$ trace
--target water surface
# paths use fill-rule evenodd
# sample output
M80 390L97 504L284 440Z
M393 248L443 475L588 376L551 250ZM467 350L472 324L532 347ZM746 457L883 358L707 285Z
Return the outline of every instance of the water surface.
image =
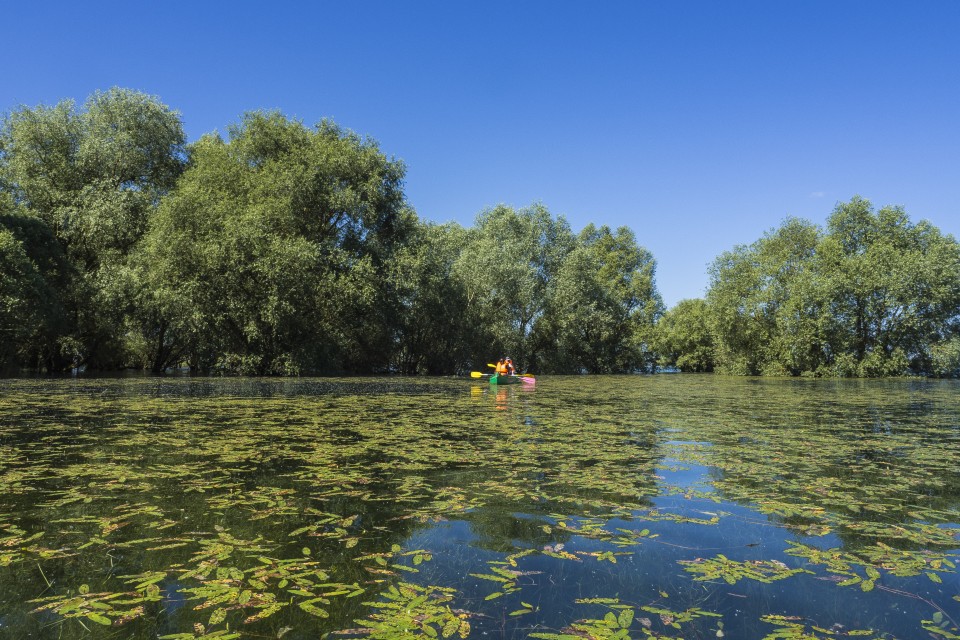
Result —
M955 566L960 534L960 385L955 382L766 380L687 375L544 377L537 384L500 388L464 379L241 380L140 378L0 381L0 638L400 638L404 637L543 638L960 638L960 585Z

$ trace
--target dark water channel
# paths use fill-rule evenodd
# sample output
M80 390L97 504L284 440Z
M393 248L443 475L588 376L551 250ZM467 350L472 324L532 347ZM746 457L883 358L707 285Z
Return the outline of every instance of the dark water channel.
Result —
M535 384L498 388L468 379L241 380L128 378L124 379L0 380L0 638L267 638L301 639L443 637L498 638L959 638L960 613L960 383L917 380L871 381L766 380L701 376L543 377Z

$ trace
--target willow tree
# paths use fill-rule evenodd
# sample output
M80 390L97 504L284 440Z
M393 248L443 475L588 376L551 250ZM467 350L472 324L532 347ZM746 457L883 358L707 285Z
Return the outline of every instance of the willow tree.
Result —
M160 199L171 189L182 169L184 136L179 116L155 98L136 91L115 88L93 94L79 109L73 101L63 101L54 106L22 107L7 115L0 130L0 188L7 192L21 212L46 224L70 265L72 276L57 293L67 309L69 332L48 345L49 359L45 366L56 369L84 364L94 368L113 368L125 363L122 338L126 316L131 310L130 257L147 228Z
M628 227L620 227L615 232L606 226L597 227L590 224L578 235L575 248L564 259L549 288L548 311L542 318L538 332L544 364L553 371L585 371L593 373L647 371L656 367L652 343L655 323L663 312L663 304L655 285L655 262L651 253L637 244L635 236Z
M876 212L868 200L856 196L850 202L839 204L827 221L827 234L817 251L818 271L828 299L832 349L837 355L834 366L838 374L866 376L895 375L908 370L928 372L932 369L932 349L956 336L960 327L960 246L952 236L944 236L936 227L925 221L913 224L901 207L884 207Z
M442 224L419 224L408 242L397 253L390 267L390 285L397 293L396 326L396 342L391 369L404 374L452 374L463 371L471 365L470 354L481 345L475 345L476 330L471 321L464 284L454 269L467 241L468 231L456 223Z
M168 325L168 344L179 344L194 367L240 373L367 372L388 366L393 346L396 299L389 286L388 263L411 229L416 218L406 205L402 189L404 166L381 153L375 142L343 130L327 120L312 128L275 113L250 113L229 130L229 138L206 135L191 148L191 163L175 190L162 204L146 241L144 260L151 267L147 279Z
M0 371L15 371L23 367L42 369L53 354L58 337L67 333L67 320L61 296L70 272L59 245L47 226L36 218L17 211L6 197L0 196Z
M675 367L684 372L712 372L715 365L715 347L709 307L704 299L683 299L664 313L656 328L655 350L658 355L658 365L665 367Z
M836 207L823 230L806 221L791 219L750 246L741 246L718 257L711 268L711 285L707 296L716 348L717 367L724 372L743 374L874 376L898 375L910 371L921 373L950 372L954 342L960 334L960 244L925 221L913 225L901 207L885 207L875 212L868 200L857 197Z
M564 217L554 218L544 206L538 204L519 210L503 205L481 212L469 234L463 251L454 268L454 273L463 284L469 312L468 319L478 338L477 352L472 355L473 365L482 366L498 355L509 354L521 369L536 365L536 346L533 334L535 324L543 314L547 303L548 287L575 243L575 237Z
M715 344L716 365L721 371L744 375L798 373L797 367L803 368L810 359L797 352L797 342L791 341L796 331L803 334L800 345L803 353L817 348L817 338L806 334L808 326L806 309L812 302L801 294L800 282L808 275L819 237L818 227L804 220L792 218L751 245L742 245L720 255L710 267L711 282L707 298L711 310Z

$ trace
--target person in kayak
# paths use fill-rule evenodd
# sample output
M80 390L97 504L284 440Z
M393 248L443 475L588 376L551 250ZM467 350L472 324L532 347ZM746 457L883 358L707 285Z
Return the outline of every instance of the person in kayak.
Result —
M511 359L509 356L505 358L506 375L515 375L515 369Z

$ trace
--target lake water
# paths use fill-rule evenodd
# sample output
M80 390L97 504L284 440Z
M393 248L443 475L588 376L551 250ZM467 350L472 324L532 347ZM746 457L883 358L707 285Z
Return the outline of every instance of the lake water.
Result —
M960 384L951 380L821 381L661 375L651 376L542 377L536 384L494 388L482 380L397 378L264 380L157 378L37 380L0 380L0 638L401 638L423 636L486 638L958 638L960 617Z

